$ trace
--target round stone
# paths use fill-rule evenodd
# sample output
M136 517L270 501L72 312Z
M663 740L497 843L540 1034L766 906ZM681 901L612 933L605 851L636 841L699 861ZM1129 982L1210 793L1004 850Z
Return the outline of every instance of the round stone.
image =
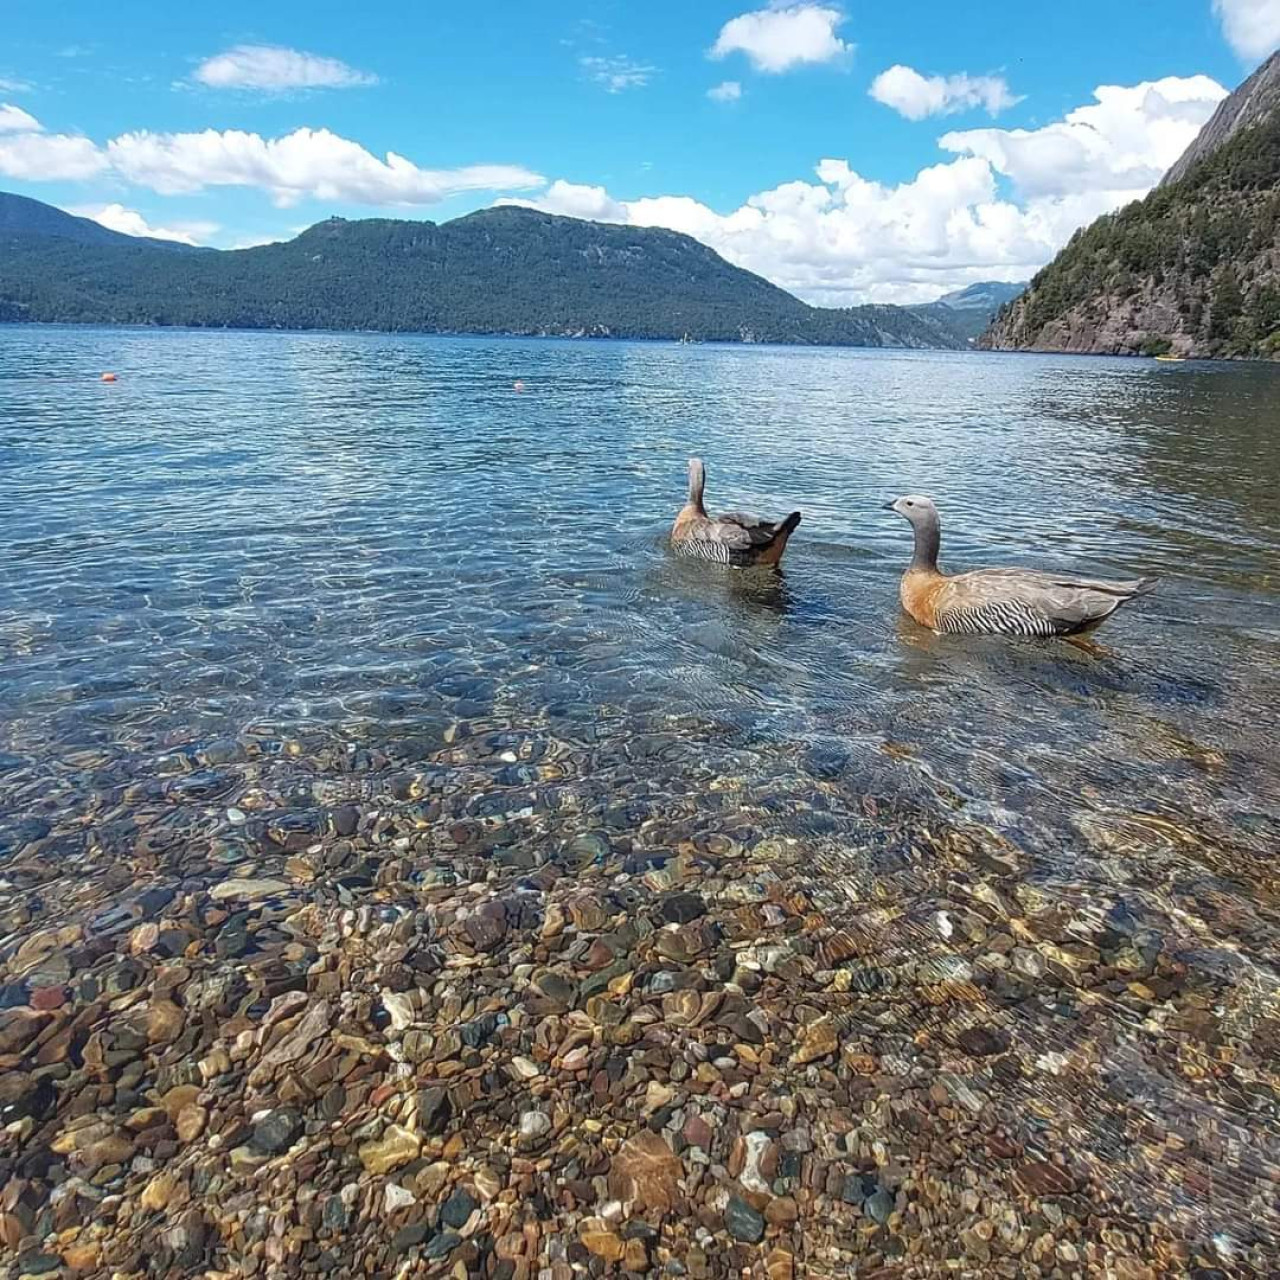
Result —
M533 1110L522 1113L519 1123L519 1132L522 1139L528 1141L536 1141L546 1136L552 1128L552 1122L549 1116L540 1111Z
M271 1156L289 1148L303 1129L303 1122L299 1113L289 1108L277 1108L266 1113L255 1122L249 1145L257 1151Z
M457 1229L462 1228L478 1206L478 1201L463 1188L456 1188L442 1206L440 1212L440 1220L445 1226Z
M887 1222L894 1208L894 1198L885 1188L880 1188L866 1200L863 1207L866 1214L876 1222L882 1225Z

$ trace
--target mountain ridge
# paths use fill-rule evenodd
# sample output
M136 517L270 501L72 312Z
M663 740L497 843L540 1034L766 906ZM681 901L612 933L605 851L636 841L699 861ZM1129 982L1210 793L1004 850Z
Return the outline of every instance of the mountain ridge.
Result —
M444 222L332 218L312 225L292 240L244 249L175 254L165 247L108 231L109 241L81 234L80 220L52 209L76 234L50 234L43 214L35 230L20 228L11 201L34 202L0 193L0 320L260 328L332 329L647 338L961 349L970 337L949 315L918 314L911 308L874 304L843 309L813 307L763 278L727 262L708 246L677 231L581 221L514 206L490 207Z
M988 349L1139 355L1177 354L1185 357L1280 358L1280 56L1277 52L1224 101L1188 149L1150 194L1078 231L1053 261L1034 277L1026 293L1001 309L978 345Z
M955 310L975 310L1002 305L1020 295L1027 287L1027 281L1015 282L984 281L972 284L945 294L930 305L943 305Z
M909 309L919 316L953 331L965 340L966 345L974 345L988 327L1002 306L1019 296L1027 287L1027 283L979 282L948 293L930 303L912 305Z
M1173 185L1185 178L1192 168L1228 142L1243 129L1262 123L1280 104L1280 50L1277 50L1254 71L1238 88L1220 103L1213 115L1187 149L1162 178L1160 185Z

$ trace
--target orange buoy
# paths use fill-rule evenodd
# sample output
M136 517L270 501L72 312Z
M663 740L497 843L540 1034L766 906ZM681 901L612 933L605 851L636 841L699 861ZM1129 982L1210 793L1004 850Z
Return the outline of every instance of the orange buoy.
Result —
M113 372L104 372L101 376L101 382L117 382L117 375Z
M523 380L518 379L513 383L513 388L517 393L525 391L525 384Z

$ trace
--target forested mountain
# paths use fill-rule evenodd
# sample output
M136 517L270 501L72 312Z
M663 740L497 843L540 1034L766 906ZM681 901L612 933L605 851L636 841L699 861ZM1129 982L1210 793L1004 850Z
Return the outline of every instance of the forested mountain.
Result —
M292 241L237 251L175 252L128 236L96 241L0 217L0 320L162 325L564 335L880 346L960 347L966 338L945 320L891 305L830 309L811 307L762 278L728 263L708 247L675 231L586 222L515 207L490 208L440 225L419 221L333 219L315 225Z
M1145 198L1080 230L1055 260L1034 278L1026 294L1004 308L980 344L997 349L1025 349L1127 354L1176 352L1188 356L1280 357L1280 53L1276 53L1221 105L1194 143L1161 184Z

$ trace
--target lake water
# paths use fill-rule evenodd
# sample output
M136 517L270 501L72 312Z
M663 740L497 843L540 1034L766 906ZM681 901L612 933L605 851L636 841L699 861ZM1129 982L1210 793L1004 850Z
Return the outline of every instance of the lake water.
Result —
M978 1096L1018 1136L1159 1238L1184 1241L1207 1266L1260 1266L1280 1243L1280 870L1280 763L1280 368L922 352L0 327L0 870L40 850L44 914L102 907L95 870L134 845L138 813L182 837L152 868L206 883L242 856L233 815L275 807L300 824L344 797L369 795L382 771L465 771L442 791L445 818L487 847L540 847L600 828L648 859L723 831L763 863L777 846L801 851L810 893L893 990L823 1005L892 1058L939 1032L941 1015L902 976L933 960L1012 1038L1016 1069L972 1062L959 1114ZM880 504L907 491L932 494L943 513L943 567L1027 564L1112 576L1161 575L1158 592L1124 609L1097 634L1097 647L933 637L899 615L896 593L911 530ZM805 515L778 578L674 563L663 545L692 453L707 459L709 507Z

